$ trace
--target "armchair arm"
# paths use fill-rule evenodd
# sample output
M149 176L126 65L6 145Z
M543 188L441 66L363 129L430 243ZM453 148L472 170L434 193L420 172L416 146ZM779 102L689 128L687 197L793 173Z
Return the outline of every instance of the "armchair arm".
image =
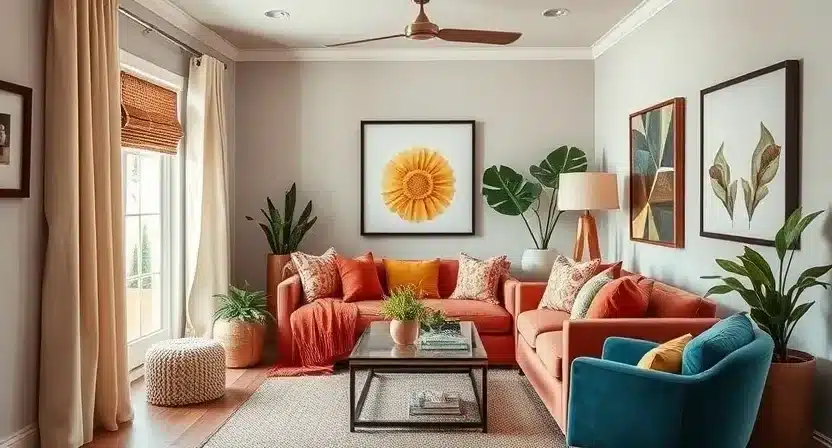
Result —
M598 359L581 357L572 364L572 380L567 421L567 446L602 448L637 447L642 448L658 448L679 446L678 439L682 433L682 414L686 389L696 378L643 369L630 365Z
M610 337L604 342L602 359L631 365L635 366L644 355L650 350L658 345L658 343L636 339L617 337Z
M505 280L502 287L503 298L503 302L506 309L512 316L512 320L516 322L516 304L518 300L518 291L521 283L517 278L510 277Z
M279 363L288 363L292 362L293 344L290 316L299 307L302 302L303 291L299 275L295 274L282 282L278 285L277 290L276 308L277 312L275 316L276 320L276 326L277 358Z
M515 318L525 311L536 309L541 301L546 288L547 282L520 282L517 286L516 301L513 314Z

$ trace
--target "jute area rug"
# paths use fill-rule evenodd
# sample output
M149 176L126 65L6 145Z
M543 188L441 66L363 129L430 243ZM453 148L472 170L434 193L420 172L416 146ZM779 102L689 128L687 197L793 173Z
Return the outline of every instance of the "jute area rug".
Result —
M210 439L204 446L208 448L245 447L249 448L356 447L426 448L431 447L492 448L521 448L533 447L566 448L564 437L525 377L519 376L516 370L495 370L489 371L488 420L488 433L472 432L349 432L349 375L343 371L330 376L283 378L269 378L252 396ZM467 404L474 401L473 390L467 375L388 375L380 375L373 380L361 418L376 418L381 416L394 419L406 418L410 393L415 390L434 389L459 392ZM355 389L360 390L364 376L358 375ZM476 405L468 405L469 413Z

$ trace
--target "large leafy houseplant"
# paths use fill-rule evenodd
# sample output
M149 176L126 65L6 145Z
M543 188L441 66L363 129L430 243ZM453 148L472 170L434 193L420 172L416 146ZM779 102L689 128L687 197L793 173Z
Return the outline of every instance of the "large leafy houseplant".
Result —
M311 217L312 209L312 201L309 201L299 217L297 223L294 223L294 216L296 201L296 186L294 182L285 196L284 212L282 216L271 199L267 196L267 208L260 210L266 222L258 222L266 237L272 253L276 255L287 255L298 250L299 245L306 234L317 221L317 217ZM246 216L247 221L256 221L252 216Z
M832 265L814 267L807 269L788 287L788 280L790 268L795 252L795 247L805 229L822 211L803 216L799 207L787 220L783 226L776 234L775 243L779 264L776 277L768 262L757 252L746 246L743 255L738 256L739 263L731 260L716 259L716 263L724 270L736 276L705 276L705 278L722 280L722 284L714 286L707 292L706 296L736 292L741 296L750 307L750 315L760 328L771 336L774 342L774 361L784 363L789 361L788 342L798 322L816 302L798 303L801 296L806 290L819 285L825 289L832 285L819 279L832 269ZM737 276L744 278L751 284L750 288L744 284Z
M493 166L484 171L482 192L489 206L499 213L508 216L521 216L532 238L537 249L548 249L554 229L562 213L557 207L557 194L560 174L565 173L585 172L587 168L587 160L585 152L575 147L562 146L553 151L537 165L532 165L528 170L537 182L527 180L524 176L508 166ZM536 232L532 227L526 215L530 209L536 221ZM543 194L544 189L549 189L548 204Z

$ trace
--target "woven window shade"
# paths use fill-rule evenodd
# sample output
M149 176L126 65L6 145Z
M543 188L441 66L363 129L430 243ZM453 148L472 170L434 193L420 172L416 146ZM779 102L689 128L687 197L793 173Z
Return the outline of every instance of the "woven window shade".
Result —
M178 119L177 108L177 94L173 91L121 71L121 143L123 147L151 150L168 154L176 154L179 142L183 135L182 127Z

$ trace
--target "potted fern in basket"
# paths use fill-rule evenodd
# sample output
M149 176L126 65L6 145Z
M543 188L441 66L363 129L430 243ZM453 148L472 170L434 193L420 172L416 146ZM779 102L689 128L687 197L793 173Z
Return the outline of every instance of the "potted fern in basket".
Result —
M776 234L775 243L779 266L775 272L761 254L746 246L743 254L738 257L738 262L721 259L715 260L719 267L733 275L702 277L721 280L722 284L713 286L705 296L737 292L750 307L750 316L774 341L773 361L767 379L758 419L751 443L753 447L807 446L812 437L812 408L813 388L816 360L811 354L788 348L790 338L797 324L815 302L798 303L801 295L808 289L818 286L828 289L832 284L819 280L832 269L832 265L814 267L807 269L789 286L788 279L796 245L805 229L822 211L803 216L799 207L787 220L782 228ZM751 287L739 280L744 278Z
M263 350L265 331L268 321L275 319L267 308L266 294L262 291L249 291L247 282L242 289L230 285L228 293L215 295L218 302L218 308L214 315L214 338L220 342L225 350L226 366L232 368L242 368L258 364L261 359Z

